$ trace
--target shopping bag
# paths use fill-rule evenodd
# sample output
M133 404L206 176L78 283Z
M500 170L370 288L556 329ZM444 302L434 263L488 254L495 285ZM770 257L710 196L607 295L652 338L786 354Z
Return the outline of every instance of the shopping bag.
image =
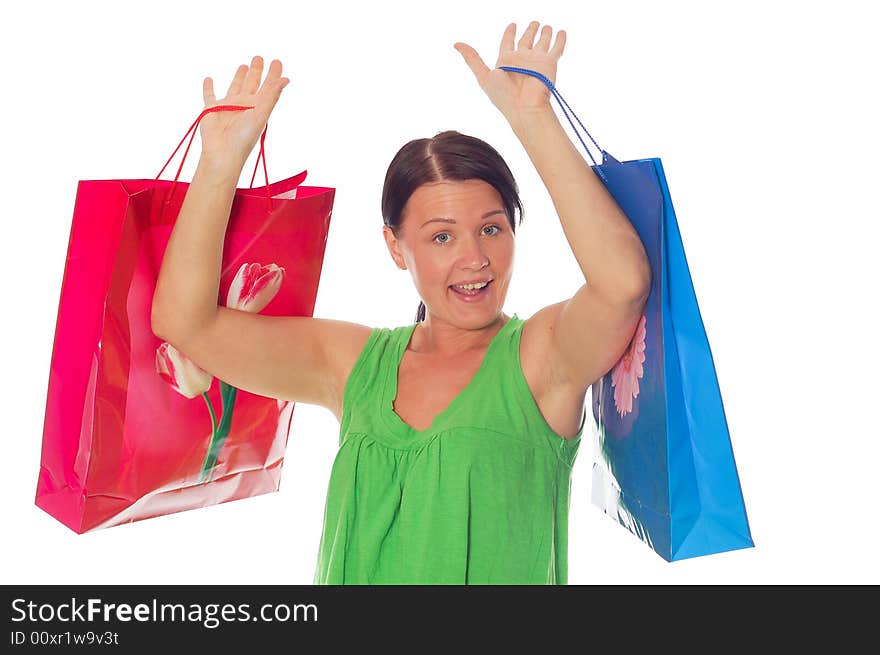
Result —
M645 247L654 276L647 305L624 356L592 388L592 408L596 455L592 473L592 501L669 562L754 546L752 540L712 354L699 309L661 158L649 158L620 162L601 149L547 77L529 69L501 68L538 77L548 86L593 162L592 168L636 229ZM567 112L570 112L601 154L603 163L597 164Z
M151 305L162 258L188 185L178 181L183 161L174 179L127 179L85 180L78 183L57 317L47 395L35 505L78 533L277 491L294 407L291 401L252 394L215 379L184 354L151 332ZM303 186L307 171L269 185L265 159L265 130L259 144L266 186L236 189L224 243L218 304L267 315L313 316L335 191L334 187ZM188 151L200 119L209 111L246 109L242 107L223 106L202 112L172 155L172 159L189 135Z

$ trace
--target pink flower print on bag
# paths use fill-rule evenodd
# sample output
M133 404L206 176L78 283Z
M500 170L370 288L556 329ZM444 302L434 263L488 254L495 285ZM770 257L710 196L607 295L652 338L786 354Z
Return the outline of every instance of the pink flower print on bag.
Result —
M616 410L621 417L633 411L633 400L639 396L639 379L643 378L646 346L646 316L642 315L630 344L625 354L613 368L611 377L614 390L613 394Z

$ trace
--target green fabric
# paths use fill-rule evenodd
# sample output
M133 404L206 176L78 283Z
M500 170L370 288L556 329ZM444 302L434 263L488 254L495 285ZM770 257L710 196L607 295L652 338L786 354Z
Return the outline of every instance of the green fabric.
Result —
M392 409L397 392L397 371L416 324L394 328L374 328L346 381L340 429L340 445L330 477L314 584L567 584L568 518L572 468L583 432L586 410L575 439L566 440L553 431L543 418L528 387L519 362L519 345L524 321L514 314L494 337L474 378L425 431L410 428Z

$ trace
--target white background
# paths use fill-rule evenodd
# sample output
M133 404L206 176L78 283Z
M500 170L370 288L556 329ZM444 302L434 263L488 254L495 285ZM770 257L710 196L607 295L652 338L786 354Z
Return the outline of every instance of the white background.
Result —
M449 128L478 136L498 148L518 179L527 214L517 233L516 271L504 310L522 317L571 295L583 281L546 191L507 123L478 86L452 43L467 41L494 67L500 36L507 22L517 22L517 38L533 18L569 33L556 85L602 146L620 160L659 156L664 163L705 325L709 335L756 548L668 564L590 504L591 434L587 431L573 473L569 558L570 584L877 583L879 431L875 417L878 359L875 332L878 239L876 62L880 59L865 2L663 2L542 0L537 2L175 2L153 0L149 2L18 3L5 11L0 34L3 74L2 344L3 473L0 477L4 554L0 561L1 583L107 583L310 584L314 573L327 481L337 445L338 424L329 410L298 404L279 493L77 535L34 506L50 360L77 180L154 177L201 107L201 78L211 74L220 97L236 67L255 54L281 59L291 80L271 119L267 150L273 180L308 169L307 183L338 188L315 315L389 327L412 322L418 299L408 273L394 267L381 238L380 194L387 165L404 142Z

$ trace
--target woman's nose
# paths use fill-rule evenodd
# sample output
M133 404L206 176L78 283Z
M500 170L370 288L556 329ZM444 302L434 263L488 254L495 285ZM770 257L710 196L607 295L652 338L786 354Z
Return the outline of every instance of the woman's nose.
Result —
M460 267L470 269L479 270L488 265L488 258L483 249L483 244L477 239L468 239L463 241L459 259Z

